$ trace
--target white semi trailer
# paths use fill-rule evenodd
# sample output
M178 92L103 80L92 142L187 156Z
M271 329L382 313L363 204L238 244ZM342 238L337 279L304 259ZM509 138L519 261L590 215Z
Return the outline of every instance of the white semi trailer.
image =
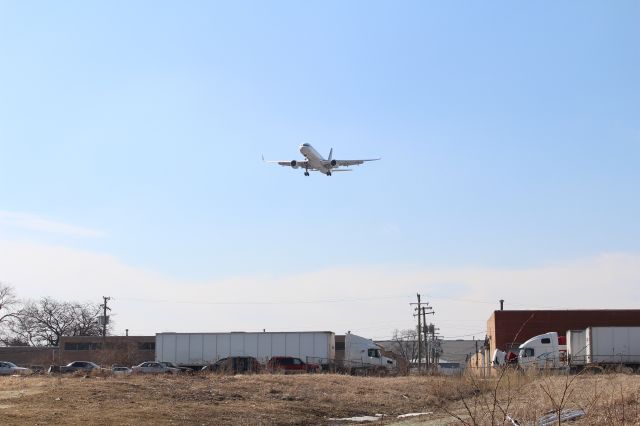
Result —
M582 366L590 364L607 365L618 364L640 366L640 327L590 327L585 330L568 330L567 335L567 361L572 366Z
M181 366L195 367L209 365L222 358L237 356L250 356L265 364L272 356L288 356L300 358L304 361L311 360L321 364L335 359L335 336L333 332L325 331L316 332L241 332L219 333L179 333L165 332L156 334L156 362L173 362Z
M590 327L583 330L569 330L566 334L566 339L554 332L550 332L529 339L519 347L518 365L524 368L565 368L580 369L590 365L607 366L621 365L636 368L640 368L640 327L619 327Z

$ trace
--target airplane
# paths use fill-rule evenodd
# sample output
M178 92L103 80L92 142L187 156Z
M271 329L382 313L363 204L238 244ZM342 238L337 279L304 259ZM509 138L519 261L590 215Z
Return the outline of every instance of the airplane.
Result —
M299 146L300 153L305 157L305 160L277 161L265 161L263 155L262 160L268 163L276 163L282 166L289 166L294 169L301 168L305 170L304 175L309 177L309 171L317 171L329 176L334 172L343 172L352 171L352 169L343 169L339 168L362 164L365 162L381 160L381 158L357 160L337 160L332 158L333 151L332 147L327 160L320 154L308 143L304 143Z

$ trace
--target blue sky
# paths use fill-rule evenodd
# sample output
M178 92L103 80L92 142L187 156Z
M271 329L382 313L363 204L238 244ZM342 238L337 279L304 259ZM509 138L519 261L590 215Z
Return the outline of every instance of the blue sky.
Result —
M5 2L0 2L0 179L1 239L112 257L122 264L171 279L176 292L189 292L193 282L215 283L246 275L276 277L345 268L397 270L525 269L591 259L610 253L640 253L640 167L640 4L636 2L406 2ZM343 175L328 177L263 164L259 158L296 160L301 142L310 142L325 155L333 146L335 158L384 158ZM58 292L58 286L19 282L17 273L1 279L30 296ZM24 215L88 231L71 232L24 225ZM428 291L464 299L465 282ZM110 290L78 282L84 297L97 300ZM393 292L391 288L360 288L361 293L413 296L415 290ZM289 297L274 281L273 300ZM481 329L490 311L485 305L477 321ZM344 287L352 285L347 276L334 278Z

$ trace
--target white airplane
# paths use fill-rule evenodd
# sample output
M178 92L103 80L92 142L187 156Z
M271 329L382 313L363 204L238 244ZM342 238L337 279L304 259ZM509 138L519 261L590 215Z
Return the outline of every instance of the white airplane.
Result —
M263 161L270 163L276 163L283 166L289 166L295 169L300 168L305 170L304 175L309 177L309 171L318 171L328 176L332 176L332 172L340 172L353 171L350 169L342 169L339 167L346 167L354 165L359 165L365 162L381 160L381 158L357 160L340 160L332 159L332 149L331 149L327 160L320 154L308 143L304 143L298 147L300 151L306 160L276 161L265 161L263 156Z

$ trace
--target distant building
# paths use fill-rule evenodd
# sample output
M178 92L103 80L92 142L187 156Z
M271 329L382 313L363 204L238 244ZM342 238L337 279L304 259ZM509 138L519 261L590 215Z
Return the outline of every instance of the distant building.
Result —
M568 330L579 329L585 329L592 326L640 326L640 310L629 310L599 309L597 310L498 310L493 312L487 322L487 335L484 344L470 360L468 366L473 368L482 375L491 374L492 357L496 349L506 351L518 352L518 347L532 337L548 332L556 332L563 336Z
M569 330L576 329L585 329L591 326L640 326L640 310L613 310L603 309L601 310L502 310L494 311L487 322L487 334L489 357L493 354L496 348L506 351L517 351L519 345L534 336L553 331L563 335Z
M437 369L440 374L449 375L455 375L460 374L465 370L466 363L457 362L453 362L445 359L440 359L438 363Z
M476 352L477 348L482 346L483 341L471 340L438 340L438 350L440 361L447 361L443 368L448 368L459 364L460 368L464 368L471 357ZM399 366L404 365L412 371L417 367L418 356L417 351L418 342L414 340L403 341L389 340L375 342L388 352L393 353L396 359L402 359L403 363L399 361ZM424 352L422 355L423 363L427 361Z
M98 336L62 336L59 341L59 364L65 364L77 360L90 361L103 365L111 365L115 364L127 366L136 365L145 361L150 361L155 359L155 336L108 336L105 338Z
M49 365L57 363L59 358L59 347L45 347L23 346L8 346L6 347L0 347L0 361L8 361L20 366L30 367L33 366L39 366L48 367Z

